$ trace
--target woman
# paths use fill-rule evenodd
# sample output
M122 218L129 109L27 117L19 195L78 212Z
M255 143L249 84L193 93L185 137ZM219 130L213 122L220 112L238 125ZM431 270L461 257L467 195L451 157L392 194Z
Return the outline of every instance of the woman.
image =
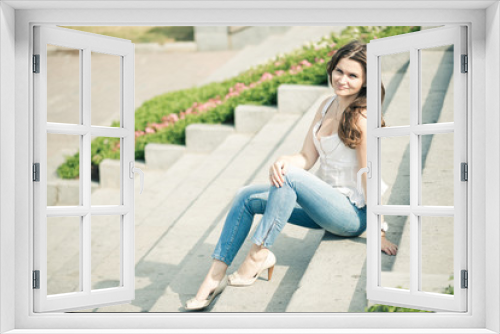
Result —
M199 310L208 306L227 284L234 286L248 286L254 283L263 271L268 270L269 281L277 259L269 249L287 222L313 229L324 229L339 236L350 237L358 236L366 230L366 174L362 180L363 188L360 193L356 186L356 175L358 170L366 166L366 45L354 41L339 49L327 64L327 70L335 95L325 100L319 108L307 134L301 151L294 155L279 157L269 170L269 180L272 185L253 185L242 188L238 193L227 217L221 236L213 254L214 261L195 298L190 299L186 304L186 310ZM227 278L226 271L249 233L255 213L264 215L252 238L253 244L246 258L237 271ZM390 255L395 255L398 247L385 239L385 233L382 231L381 250ZM307 171L314 166L319 157L321 164L316 176ZM382 84L382 101L384 96L384 88Z

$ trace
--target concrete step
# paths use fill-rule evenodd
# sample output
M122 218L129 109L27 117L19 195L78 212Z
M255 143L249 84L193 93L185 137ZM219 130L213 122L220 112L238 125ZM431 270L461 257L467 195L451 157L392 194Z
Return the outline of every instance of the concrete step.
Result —
M310 108L321 96L330 93L331 89L325 86L290 85L284 84L286 85L280 85L278 89L278 109L280 113L302 114L310 109Z
M326 232L319 245L286 310L288 312L345 312L349 311L354 294L360 291L356 291L358 281L361 275L366 256L366 237L365 233L355 238L342 238ZM354 311L363 311L363 304L359 309ZM328 299L323 297L328 295Z
M171 167L174 163L184 155L186 151L186 147L184 145L164 144L154 143L150 143L145 146L145 161L148 168L157 169L167 169Z
M192 124L186 127L186 147L189 152L211 152L231 134L235 131L233 126L218 124Z
M276 107L263 106L249 105L238 105L235 109L235 114L234 118L235 122L235 128L237 132L242 133L256 133L262 129L262 128L278 111Z

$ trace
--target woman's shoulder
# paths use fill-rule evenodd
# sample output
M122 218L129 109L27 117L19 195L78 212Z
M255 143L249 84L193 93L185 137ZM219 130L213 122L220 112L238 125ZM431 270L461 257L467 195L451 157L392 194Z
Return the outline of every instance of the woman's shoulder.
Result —
M333 94L324 99L320 105L319 109L318 110L318 115L322 115L323 116L326 112L328 108L328 107L333 101L336 97L336 96L337 95Z
M367 109L365 108L361 108L357 110L360 116L359 115L355 121L355 122L358 127L363 130L366 130L367 124Z

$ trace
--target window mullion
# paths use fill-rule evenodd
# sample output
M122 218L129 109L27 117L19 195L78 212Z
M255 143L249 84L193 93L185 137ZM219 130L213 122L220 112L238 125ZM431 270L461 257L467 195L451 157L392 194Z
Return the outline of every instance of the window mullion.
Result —
M418 162L420 161L419 154L419 136L414 132L418 124L419 106L419 64L418 49L412 48L410 50L410 127L411 129L410 136L410 218L410 291L413 295L418 292L419 272L419 256L418 237L418 217L413 210L418 206L419 190L419 166Z
M88 208L88 212L82 217L81 250L81 281L83 284L83 292L90 293L91 289L91 217L90 213L91 199L91 134L89 130L87 133L82 136L82 142L80 152L80 173L81 204L84 208ZM91 123L91 50L88 48L84 48L81 67L81 84L80 88L81 104L81 121L83 126L90 129Z

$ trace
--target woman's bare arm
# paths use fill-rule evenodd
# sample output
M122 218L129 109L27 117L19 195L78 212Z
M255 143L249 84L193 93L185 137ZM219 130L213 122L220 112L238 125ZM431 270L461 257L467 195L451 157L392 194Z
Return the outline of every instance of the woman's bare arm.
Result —
M280 187L284 182L283 176L286 172L289 164L290 165L307 170L313 167L317 160L319 155L314 145L312 134L313 127L322 118L322 110L329 99L325 99L321 104L317 111L313 121L308 130L305 137L302 149L299 153L291 155L282 156L277 159L270 168L269 172L271 184L275 185L276 187Z

